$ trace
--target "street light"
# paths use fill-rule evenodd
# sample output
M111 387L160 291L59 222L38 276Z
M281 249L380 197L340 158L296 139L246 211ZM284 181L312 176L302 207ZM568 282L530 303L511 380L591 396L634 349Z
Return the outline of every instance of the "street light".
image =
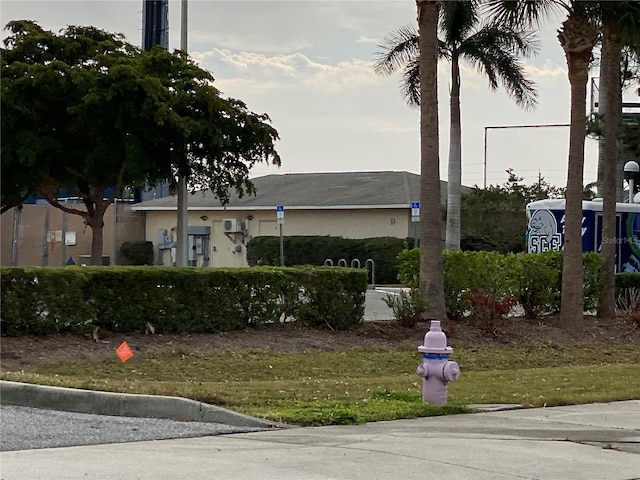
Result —
M635 161L627 161L624 166L624 178L628 181L629 187L629 203L635 203L633 202L635 187L634 182L640 172L640 165Z

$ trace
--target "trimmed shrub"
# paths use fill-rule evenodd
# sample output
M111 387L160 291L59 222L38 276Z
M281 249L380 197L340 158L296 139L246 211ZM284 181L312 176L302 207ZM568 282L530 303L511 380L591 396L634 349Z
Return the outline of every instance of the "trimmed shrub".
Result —
M357 262L351 263L357 259L361 268L365 268L366 259L372 259L375 263L375 284L393 284L397 282L398 269L397 264L397 257L407 246L407 240L393 237L385 237L361 239L346 239L341 237L321 236L288 236L283 238L285 266L304 265L324 265L328 258L336 267L341 260L346 261L347 266L357 266ZM254 237L247 245L247 260L250 266L263 265L270 265L275 266L280 264L280 237Z
M535 318L541 315L559 312L562 263L562 252L544 252L546 253L522 254L518 256L522 271L519 277L519 285L518 298L527 318Z
M367 275L363 269L311 268L282 268L266 267L226 269L204 269L165 267L118 267L2 268L0 272L2 310L0 316L0 327L3 335L46 334L64 331L91 331L95 326L114 332L143 331L148 321L158 333L216 332L293 319L315 328L346 329L361 323L363 317Z
M472 312L470 290L479 288L489 304L499 305L510 298L515 298L525 311L525 315L532 317L559 311L562 277L562 252L549 252L533 254L502 254L495 252L471 252L443 252L445 301L449 318L456 319L462 318ZM587 311L596 309L602 286L601 266L603 261L598 253L585 253L583 257L584 269L584 307ZM398 278L404 285L416 289L419 285L419 249L404 250L398 257L399 273Z
M615 277L615 282L616 290L628 288L636 288L640 289L640 273L636 272L617 273Z
M125 242L121 245L119 253L120 253L121 263L124 265L152 265L154 256L153 249L153 243L149 241L132 241L128 242Z

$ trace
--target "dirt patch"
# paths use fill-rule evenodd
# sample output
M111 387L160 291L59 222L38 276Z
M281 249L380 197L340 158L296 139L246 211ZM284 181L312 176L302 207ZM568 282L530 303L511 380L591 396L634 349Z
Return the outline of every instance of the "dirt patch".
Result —
M165 347L178 347L201 352L235 349L254 349L282 352L312 350L337 350L355 347L399 347L418 348L430 325L421 322L416 328L403 327L392 321L366 321L353 330L345 331L311 330L301 328L293 324L274 325L216 334L148 335L143 333L113 334L100 331L96 342L90 335L61 334L43 337L28 336L22 337L2 337L0 344L0 370L5 371L16 371L34 366L39 363L68 359L76 360L100 357L113 353L120 343L126 340L134 352L141 352L150 348ZM483 335L476 327L466 322L442 322L451 344L462 343L468 346L522 344L543 341L558 345L570 345L583 344L607 347L622 344L640 344L640 330L629 317L620 317L614 320L603 320L593 316L584 316L585 328L582 333L560 329L558 317L549 317L533 320L518 318L507 320L494 337Z

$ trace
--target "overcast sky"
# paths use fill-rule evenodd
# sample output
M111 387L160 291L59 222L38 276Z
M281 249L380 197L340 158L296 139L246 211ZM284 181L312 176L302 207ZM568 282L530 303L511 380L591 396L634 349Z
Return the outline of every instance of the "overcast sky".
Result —
M188 27L188 49L193 59L214 75L217 88L226 96L243 100L253 112L269 114L282 139L276 144L282 160L282 167L255 166L252 177L270 173L389 170L420 172L418 110L406 106L399 92L400 75L382 79L372 71L372 61L384 36L397 27L416 24L416 2L409 0L381 1L299 1L189 0ZM556 38L559 19L540 31L540 54L527 62L527 73L537 84L539 92L538 107L532 111L521 111L503 91L490 92L485 79L463 65L461 99L463 142L463 181L464 185L482 184L486 130L487 184L501 184L507 179L506 168L512 168L529 183L537 179L539 173L554 185L565 186L568 151L568 131L567 127L486 129L493 126L563 124L569 123L570 93L564 56ZM2 0L0 13L3 25L14 19L33 19L46 29L57 30L68 25L92 25L111 32L123 33L131 44L141 45L142 1L116 0L104 1ZM441 177L446 180L448 151L448 64L440 65L439 101ZM180 46L180 0L173 0L169 2L170 50ZM585 155L585 183L596 179L597 142L587 139Z

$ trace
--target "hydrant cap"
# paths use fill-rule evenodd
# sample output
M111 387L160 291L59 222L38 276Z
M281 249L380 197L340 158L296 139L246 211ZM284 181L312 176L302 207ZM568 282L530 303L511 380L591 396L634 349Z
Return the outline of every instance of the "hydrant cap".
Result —
M453 352L452 348L447 346L447 340L446 336L442 330L440 325L440 321L432 320L429 332L427 332L424 338L424 345L418 347L418 350L423 353L438 353L449 354Z

